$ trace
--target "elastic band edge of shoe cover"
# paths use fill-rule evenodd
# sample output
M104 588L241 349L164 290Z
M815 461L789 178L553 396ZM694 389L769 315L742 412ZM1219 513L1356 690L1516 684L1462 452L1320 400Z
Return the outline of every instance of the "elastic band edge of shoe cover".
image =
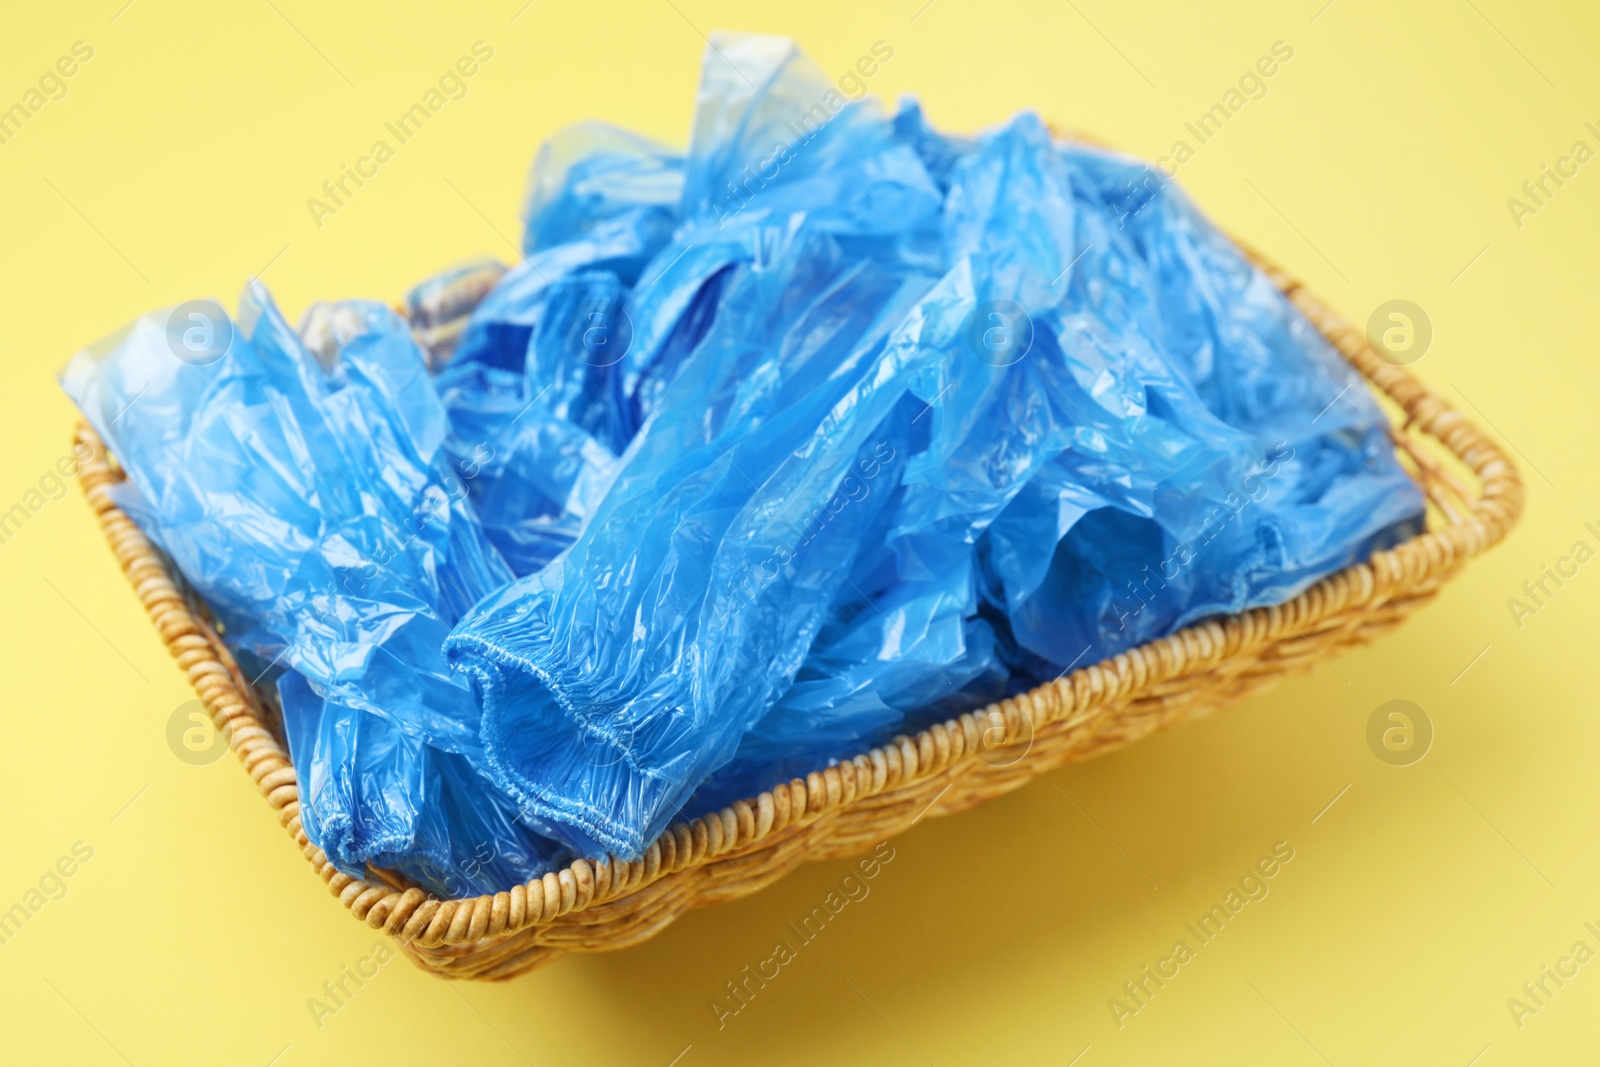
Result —
M352 817L346 813L340 812L324 817L318 817L325 843L313 842L341 872L352 877L363 878L367 876L367 867L383 855L412 855L434 864L441 870L451 870L453 865L451 859L432 850L422 850L415 848L415 838L399 834L377 837L361 850L354 848L355 831ZM335 855L327 842L330 834L337 842L339 855ZM302 827L305 821L302 815Z
M626 762L639 777L655 779L661 778L653 769L638 762L631 747L623 740L621 732L595 721L550 670L528 655L515 651L511 646L526 636L511 618L493 614L476 624L476 631L463 632L458 628L447 637L444 648L447 660L454 669L463 669L453 657L475 655L488 661L499 670L528 673L543 684L566 717L581 732L595 736L617 751L621 761ZM582 807L600 813L598 809L590 809L580 801L573 801Z
M544 685L563 713L577 724L579 720L568 697L548 671L523 657L475 635L456 633L449 638L446 649L452 667L477 679L483 694L483 712L480 735L493 781L517 803L520 810L558 823L569 824L624 861L640 858L648 844L643 834L629 832L607 813L581 800L561 795L528 778L502 756L500 742L504 671L525 671ZM640 771L624 758L628 773L641 780L654 780L654 776Z

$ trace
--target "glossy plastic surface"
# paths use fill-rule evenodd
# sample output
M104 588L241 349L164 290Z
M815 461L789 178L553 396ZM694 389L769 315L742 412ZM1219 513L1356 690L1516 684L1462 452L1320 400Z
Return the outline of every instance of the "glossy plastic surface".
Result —
M490 772L551 833L579 848L636 855L672 818L752 793L893 733L1061 674L1209 615L1278 601L1417 527L1422 498L1394 459L1383 419L1355 374L1160 174L1102 151L1056 145L1032 115L973 141L941 137L911 105L890 121L870 103L851 105L785 41L724 35L708 50L691 148L684 160L618 132L580 127L546 151L536 169L525 260L479 310L442 382L458 458L482 441L494 456L468 484L521 579L481 602L449 638L450 660L478 681Z
M277 681L287 739L302 785L302 818L308 835L345 872L363 876L367 864L393 869L440 893L492 891L547 868L563 851L518 823L515 805L484 776L477 707L466 683L446 667L440 643L467 606L511 576L504 562L484 537L462 487L442 459L446 420L407 324L379 304L322 305L308 318L322 339L315 353L305 347L258 285L243 295L237 323L212 305L174 315L156 312L73 360L61 375L65 386L129 476L117 488L118 502L172 559L212 607L248 675ZM190 331L201 331L208 344L197 357Z
M911 104L890 120L871 102L849 103L784 40L723 36L708 52L691 145L682 156L619 130L587 124L555 137L534 164L522 263L473 265L426 281L408 296L411 325L375 303L317 305L296 336L259 288L248 290L236 324L219 315L197 359L182 317L151 316L71 363L62 379L130 475L118 498L212 604L247 670L276 680L311 839L353 875L371 863L450 895L502 889L577 851L635 857L678 813L697 814L908 730L1039 683L1211 615L1272 603L1418 528L1423 500L1395 460L1383 418L1355 373L1160 173L1102 151L1057 144L1030 114L973 140L941 136ZM456 310L487 290L463 333L452 332Z

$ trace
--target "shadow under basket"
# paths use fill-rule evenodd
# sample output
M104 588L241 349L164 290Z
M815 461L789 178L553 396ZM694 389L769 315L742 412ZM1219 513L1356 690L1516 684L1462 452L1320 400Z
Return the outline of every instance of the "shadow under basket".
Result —
M1229 704L1393 628L1432 596L1466 561L1501 540L1520 514L1524 495L1518 471L1494 442L1411 375L1375 356L1363 336L1283 272L1246 249L1249 256L1385 398L1397 454L1429 498L1425 533L1328 577L1282 605L1204 621L1019 695L798 778L714 813L672 826L636 861L594 857L497 894L449 900L383 881L381 871L357 880L335 869L302 830L298 780L282 739L273 703L250 686L212 626L206 608L129 517L113 505L107 486L123 477L90 427L80 425L76 437L91 453L80 465L80 479L109 543L169 650L296 846L351 916L389 935L423 969L450 978L505 979L530 970L569 952L613 950L644 941L687 911L751 894L805 862L860 854L927 817L959 813L1063 765L1103 754ZM460 322L485 284L442 322L415 322L421 341L459 335Z

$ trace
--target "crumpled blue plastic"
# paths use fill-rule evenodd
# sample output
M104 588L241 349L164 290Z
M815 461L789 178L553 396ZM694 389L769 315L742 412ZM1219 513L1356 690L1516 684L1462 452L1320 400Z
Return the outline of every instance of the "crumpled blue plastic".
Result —
M565 852L519 823L516 805L484 777L477 708L467 684L444 664L441 641L468 606L511 576L486 538L441 452L447 421L406 323L381 305L356 302L326 308L324 346L314 354L304 346L257 283L241 297L238 321L206 324L232 340L225 353L206 359L178 358L164 313L151 314L69 363L61 381L128 474L116 498L207 600L250 677L277 675L284 730L301 782L301 817L308 836L342 871L362 877L370 866L389 869L441 893L490 892L545 870Z
M451 414L454 457L485 441L504 466L482 466L468 486L520 579L480 602L446 642L450 660L478 683L490 773L548 832L582 850L635 855L673 818L745 796L890 735L1040 682L1208 616L1276 602L1418 527L1422 498L1394 459L1384 420L1357 377L1273 287L1158 173L1100 150L1056 144L1032 115L975 140L941 137L911 104L888 120L870 103L831 108L829 82L783 40L722 35L707 52L691 147L686 159L618 132L585 126L562 137L536 163L525 259L477 312L440 384ZM613 344L626 330L624 351L583 343L588 324Z
M1106 151L1056 142L1031 114L974 139L941 135L910 102L889 118L872 102L848 103L786 40L719 34L707 54L687 153L596 123L559 133L537 156L526 205L525 258L504 274L482 263L429 279L407 296L410 325L373 303L318 305L296 338L258 287L245 293L233 348L214 366L176 360L155 316L72 363L63 381L130 475L118 499L211 603L248 673L276 679L309 837L349 874L374 866L448 895L503 889L577 852L635 857L668 825L1214 615L1275 603L1419 528L1423 498L1395 459L1385 420L1356 373L1161 173ZM493 285L458 334L455 304Z

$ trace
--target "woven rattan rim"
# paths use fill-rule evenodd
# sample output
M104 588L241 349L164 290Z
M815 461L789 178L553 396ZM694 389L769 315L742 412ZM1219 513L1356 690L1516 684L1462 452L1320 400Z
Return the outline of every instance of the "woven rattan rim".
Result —
M585 859L497 894L451 899L341 873L309 842L301 824L297 773L270 725L276 716L251 688L182 581L170 573L166 559L112 501L107 487L122 478L92 428L80 424L75 435L85 454L78 476L114 553L171 653L281 823L329 888L355 917L427 955L459 955L473 944L575 917L596 904L634 895L666 877L771 846L775 840L891 790L943 774L953 779L984 766L979 756L1021 743L1046 726L1094 724L1113 733L1117 724L1105 711L1276 644L1280 646L1338 614L1381 613L1390 602L1429 596L1440 580L1504 537L1521 512L1524 491L1517 469L1487 436L1409 373L1378 358L1358 331L1283 272L1246 248L1252 259L1351 363L1404 413L1394 443L1428 494L1434 528L1323 580L1287 603L1202 622L1017 696L876 748L723 809L670 827L639 860ZM1421 448L1416 435L1432 437L1477 477L1478 492ZM1007 766L1012 788L1051 768L1025 751ZM1128 737L1107 737L1099 750L1108 751L1145 733L1131 730ZM727 897L724 893L692 902L679 910ZM1267 664L1261 674L1282 673L1286 668ZM934 815L970 806L960 802Z

